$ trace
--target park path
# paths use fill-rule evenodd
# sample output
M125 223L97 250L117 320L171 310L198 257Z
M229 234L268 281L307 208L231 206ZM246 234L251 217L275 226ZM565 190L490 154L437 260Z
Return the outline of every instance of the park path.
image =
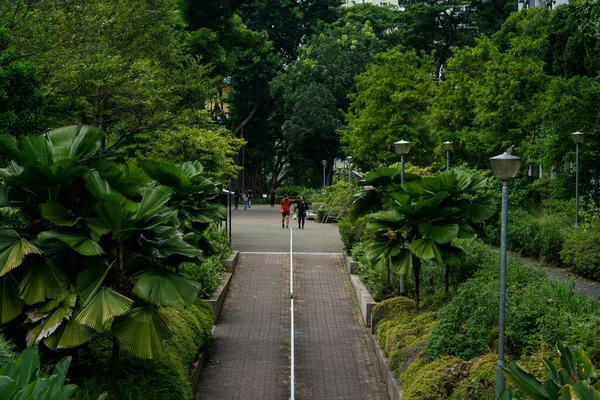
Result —
M257 399L290 399L290 368L289 229L281 229L281 219L277 209L269 206L255 206L248 210L233 210L232 225L233 244L241 253L220 317L215 328L208 361L203 371L196 395L196 400ZM304 230L297 229L296 221L290 221L294 240L295 366L295 398L302 399L384 400L388 398L368 332L362 323L357 307L354 303L349 279L343 268L342 247L336 225L307 221Z

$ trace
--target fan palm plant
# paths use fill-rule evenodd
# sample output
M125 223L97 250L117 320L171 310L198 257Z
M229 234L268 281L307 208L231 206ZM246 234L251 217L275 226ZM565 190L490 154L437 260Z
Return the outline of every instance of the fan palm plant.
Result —
M134 163L124 165L103 161L92 162L103 134L99 129L88 127L66 127L41 136L23 137L20 149L8 137L0 138L0 145L15 158L0 174L5 184L0 200L0 212L20 212L28 221L25 227L7 227L0 230L0 317L3 324L25 313L29 328L27 342L30 346L43 342L52 349L75 348L91 339L96 332L107 332L114 336L113 371L116 375L119 348L144 359L161 356L163 341L171 334L160 307L183 308L197 301L200 284L176 274L182 261L201 262L202 230L192 231L193 222L206 223L220 219L224 208L199 199L194 203L183 199L184 194L190 198L201 197L200 191L215 191L216 185L208 180L198 181L200 164L178 166L171 164L149 163L154 170L182 171L170 179L156 180Z
M472 197L473 192L482 187L486 183L484 178L474 176L464 171L457 170L423 178L412 178L402 186L395 182L397 168L393 166L381 168L365 176L368 187L358 194L352 212L354 217L369 213L366 229L367 234L372 236L365 248L365 256L373 265L382 259L389 259L391 266L401 273L413 272L415 281L414 298L418 306L419 299L420 267L422 260L433 259L441 265L455 265L461 262L463 255L462 250L452 245L452 240L456 238L474 237L476 230L476 224L492 216L495 212L496 207L494 199L490 197L476 199Z

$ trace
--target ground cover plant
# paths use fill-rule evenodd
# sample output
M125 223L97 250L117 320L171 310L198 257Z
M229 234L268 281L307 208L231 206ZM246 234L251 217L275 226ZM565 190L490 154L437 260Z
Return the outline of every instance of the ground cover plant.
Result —
M28 346L43 344L54 351L79 347L99 334L112 337L113 369L111 392L116 392L119 354L121 350L138 357L150 359L163 355L163 341L173 334L161 308L184 309L197 301L202 283L180 276L179 267L183 262L202 263L202 254L214 254L215 250L204 234L210 223L224 217L224 208L214 202L212 194L219 186L202 176L202 166L197 163L172 164L148 160L123 164L93 159L98 153L104 133L99 128L72 126L50 131L44 136L23 136L18 146L10 137L0 137L0 146L13 158L8 166L0 170L2 181L2 212L8 214L20 214L28 223L22 226L5 226L0 232L0 287L3 299L0 321L11 329L24 323L27 331L25 341Z

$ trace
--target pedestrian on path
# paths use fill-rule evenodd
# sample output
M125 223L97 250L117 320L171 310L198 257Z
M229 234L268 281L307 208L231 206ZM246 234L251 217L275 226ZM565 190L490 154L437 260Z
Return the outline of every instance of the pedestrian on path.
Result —
M271 207L274 207L276 199L276 195L274 190L272 187L270 190L270 199Z
M242 196L243 204L243 209L246 210L248 209L249 198L248 193L244 192Z
M239 199L240 195L238 190L237 189L234 193L234 208L237 209L239 205Z
M252 190L249 190L248 193L248 208L251 208L252 200Z
M304 229L305 219L308 208L308 204L305 199L304 196L301 196L300 199L297 204L297 212L298 228L300 229Z
M282 228L289 228L289 222L290 208L292 204L291 200L288 198L288 194L285 194L283 199L280 202L280 211L282 215ZM285 221L285 225L284 227L284 223Z

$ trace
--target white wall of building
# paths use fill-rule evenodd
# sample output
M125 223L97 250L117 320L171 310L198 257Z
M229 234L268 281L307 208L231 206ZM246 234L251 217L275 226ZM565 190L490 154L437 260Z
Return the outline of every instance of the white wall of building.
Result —
M364 3L379 5L399 5L399 0L343 0L343 6L350 6L354 4L366 4Z

